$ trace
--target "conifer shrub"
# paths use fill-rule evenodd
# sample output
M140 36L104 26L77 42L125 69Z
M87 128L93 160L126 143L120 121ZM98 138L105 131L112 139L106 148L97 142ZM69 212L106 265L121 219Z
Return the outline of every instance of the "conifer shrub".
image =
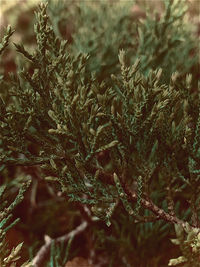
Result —
M198 41L187 18L187 6L185 1L173 0L165 0L162 14L153 14L148 10L138 19L131 12L131 2L74 2L52 1L41 3L37 8L34 27L35 41L31 48L25 43L13 43L16 51L16 69L12 72L7 72L1 67L0 94L0 167L1 189L0 197L10 202L10 206L5 202L0 202L0 264L4 266L67 266L70 261L78 262L76 257L83 257L92 266L200 266L200 102ZM20 252L22 244L17 245L11 250L5 244L10 241L6 234L14 228L24 237L24 253ZM12 26L8 26L0 45L0 56L11 48L11 39L15 34ZM12 215L8 214L13 214L14 222L7 226ZM62 30L66 22L66 31ZM17 196L15 191L21 188ZM8 194L3 194L6 187ZM22 200L28 186L28 191Z

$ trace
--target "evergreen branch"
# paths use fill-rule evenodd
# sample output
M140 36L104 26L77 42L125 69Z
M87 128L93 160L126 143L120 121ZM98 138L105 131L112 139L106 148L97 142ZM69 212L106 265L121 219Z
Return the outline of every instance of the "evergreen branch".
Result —
M185 230L188 224L188 223L166 212L162 209L160 208L152 202L153 201L149 199L147 200L143 198L141 198L141 205L145 208L153 212L156 216L165 221L170 223L177 224L181 225ZM135 201L133 202L137 201L138 196L136 195L138 194L131 192L125 185L124 190L127 194L128 195L130 200ZM195 225L191 225L192 228L196 228ZM200 228L199 229L200 231Z
M19 159L9 158L5 158L0 161L0 164L6 164L8 166L30 166L39 165L47 163L52 159L54 160L57 159L62 160L65 158L56 156L52 155L54 156L48 157L43 157L45 158L39 157L35 157L32 159Z
M8 45L9 38L11 37L14 32L11 28L10 24L9 26L8 24L6 31L6 33L2 40L0 44L0 56L2 53Z

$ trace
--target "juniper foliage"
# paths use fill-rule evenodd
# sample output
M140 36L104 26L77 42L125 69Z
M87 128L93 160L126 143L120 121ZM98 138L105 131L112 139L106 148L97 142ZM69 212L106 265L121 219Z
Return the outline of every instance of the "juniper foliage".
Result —
M90 71L95 71L99 80L107 79L108 74L119 74L118 57L118 51L125 48L130 65L133 64L139 56L141 59L141 71L147 75L151 69L155 70L159 67L165 69L165 71L162 76L162 82L169 83L172 73L176 71L185 74L189 72L193 69L193 73L198 73L198 61L197 57L191 57L191 53L198 52L198 48L197 41L191 37L191 30L188 26L186 15L187 8L186 1L178 0L168 0L163 2L165 11L161 14L155 11L153 15L151 10L147 11L144 20L144 15L140 17L130 13L132 2L126 1L115 1L109 5L104 1L98 1L94 3L90 3L81 2L81 5L76 5L67 12L70 19L74 18L72 36L73 40L72 49L76 54L80 51L90 54L89 67ZM184 58L188 58L186 63ZM189 38L192 41L188 42Z
M30 184L30 182L25 182L21 187L18 194L11 204L9 204L5 195L6 195L6 190L5 186L1 186L0 191L0 198L1 202L0 209L0 265L3 267L13 266L12 267L16 266L16 263L21 256L20 255L20 251L22 247L23 243L21 243L10 251L7 246L7 244L5 236L7 231L19 222L19 219L15 219L15 220L11 222L12 218L12 213L15 207L23 200L24 194ZM26 267L31 267L31 263L26 262L21 266Z
M184 9L180 12L180 1L166 1L165 13L159 22L149 17L143 22L135 23L131 29L138 32L138 37L133 42L129 30L131 19L121 12L121 16L116 17L113 12L118 6L111 5L111 9L105 8L105 4L101 3L99 12L107 12L104 20L96 15L96 10L87 6L80 7L81 16L86 16L97 26L93 30L86 25L79 27L73 38L74 43L70 44L56 36L48 16L46 4L41 4L36 14L36 23L34 27L37 45L33 53L28 51L22 44L15 44L16 51L21 54L28 63L32 73L24 68L10 75L8 80L1 78L0 107L0 156L1 170L6 166L40 166L42 178L46 181L51 181L61 186L62 193L70 201L88 205L95 216L104 221L108 227L114 224L119 233L119 209L125 215L121 217L124 230L126 218L130 220L128 226L142 222L161 220L175 224L178 244L183 252L183 258L169 261L169 265L175 265L182 261L192 265L199 256L199 241L200 195L199 179L200 175L200 100L199 87L195 71L193 76L187 72L197 68L197 58L193 57L183 65L185 58L195 46L195 41L187 42L189 33L181 28L183 21ZM8 44L8 40L13 33L9 26L0 47L1 54ZM178 229L183 229L191 236L189 245ZM196 244L192 252L186 255L187 246L192 246ZM105 31L113 17L117 20ZM177 52L181 48L185 56L181 58ZM118 40L117 31L125 33ZM138 227L138 231L145 234L146 230ZM34 153L29 147L34 144L35 148ZM189 208L185 207L185 202L189 202ZM52 246L52 256L56 252ZM131 244L127 237L126 244ZM158 232L163 227L161 223ZM120 240L124 240L123 233Z

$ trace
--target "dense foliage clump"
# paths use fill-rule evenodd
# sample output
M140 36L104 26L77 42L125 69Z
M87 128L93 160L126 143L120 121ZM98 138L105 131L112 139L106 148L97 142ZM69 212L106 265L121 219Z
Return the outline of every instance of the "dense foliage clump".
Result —
M162 13L152 14L150 9L137 14L129 2L100 1L96 3L52 1L40 4L35 13L34 38L30 45L24 37L24 43L13 43L17 54L14 59L16 68L11 72L2 63L0 87L0 175L3 195L6 185L8 193L3 197L13 203L7 208L7 204L0 206L0 248L3 256L0 260L2 266L43 266L66 266L80 257L92 266L181 266L200 266L200 102L198 42L188 18L187 5L185 1L172 0L164 1ZM8 41L16 35L9 25L0 45L2 59L11 52ZM5 246L5 240L9 240L9 231L16 231L24 243L21 253L21 244L12 250ZM16 218L10 226L5 227L12 214ZM23 199L26 188L31 185L18 209L14 207ZM45 244L39 249L45 237ZM178 245L175 251L172 243ZM17 196L15 191L21 188ZM167 249L172 251L166 255ZM17 217L22 218L19 223Z

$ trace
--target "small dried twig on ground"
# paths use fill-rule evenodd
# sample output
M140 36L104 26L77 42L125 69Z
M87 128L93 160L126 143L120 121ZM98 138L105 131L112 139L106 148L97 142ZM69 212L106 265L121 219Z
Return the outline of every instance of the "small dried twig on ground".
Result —
M50 250L52 242L54 241L56 243L66 242L71 238L78 235L84 231L87 228L88 224L88 223L84 221L84 222L79 225L78 227L67 234L57 238L56 239L46 238L46 242L40 249L36 255L33 260L33 266L35 267L39 267L43 266L43 263Z

